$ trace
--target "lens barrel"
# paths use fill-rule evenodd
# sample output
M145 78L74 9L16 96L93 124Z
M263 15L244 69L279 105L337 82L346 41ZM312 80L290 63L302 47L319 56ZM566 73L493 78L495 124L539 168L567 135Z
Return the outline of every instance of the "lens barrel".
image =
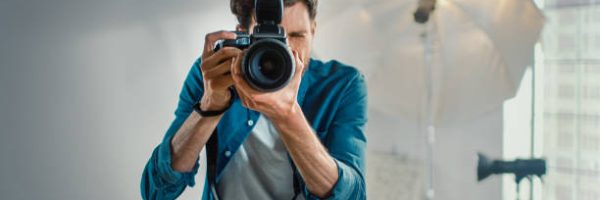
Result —
M263 92L272 92L280 89L284 87L289 83L293 76L295 71L295 63L292 54L285 43L275 39L261 39L251 45L244 57L242 62L241 69L243 75L247 83L256 90Z

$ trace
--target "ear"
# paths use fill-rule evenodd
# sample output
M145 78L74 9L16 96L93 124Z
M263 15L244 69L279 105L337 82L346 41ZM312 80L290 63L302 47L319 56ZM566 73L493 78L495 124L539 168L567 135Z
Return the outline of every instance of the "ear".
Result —
M312 20L311 25L311 30L310 30L313 37L314 37L314 36L316 32L317 23L316 20Z

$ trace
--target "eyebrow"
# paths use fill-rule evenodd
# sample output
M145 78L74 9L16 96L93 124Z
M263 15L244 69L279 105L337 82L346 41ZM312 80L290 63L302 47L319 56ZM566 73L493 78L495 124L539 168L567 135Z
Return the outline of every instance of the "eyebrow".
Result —
M303 35L309 32L306 30L298 30L300 31L296 31L288 32L287 35L292 36L298 36Z

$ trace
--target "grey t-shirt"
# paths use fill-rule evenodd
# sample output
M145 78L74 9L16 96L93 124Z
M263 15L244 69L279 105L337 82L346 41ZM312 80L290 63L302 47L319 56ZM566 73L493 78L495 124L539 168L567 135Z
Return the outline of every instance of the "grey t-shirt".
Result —
M221 179L217 184L217 190L220 197L224 200L232 199L236 200L277 199L281 199L285 200L290 199L294 196L293 181L293 174L292 169L285 145L282 142L276 129L273 125L267 118L260 116L255 127L237 151L224 169ZM304 199L302 195L298 195L298 199Z

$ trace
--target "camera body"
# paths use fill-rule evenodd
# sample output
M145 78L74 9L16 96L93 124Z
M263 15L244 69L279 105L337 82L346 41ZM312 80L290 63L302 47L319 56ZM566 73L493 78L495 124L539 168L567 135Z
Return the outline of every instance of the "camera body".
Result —
M256 0L255 4L256 18L257 24L254 28L252 34L236 31L237 38L230 40L219 40L215 45L215 52L224 47L233 47L241 49L248 49L241 62L241 71L246 82L255 89L262 92L271 92L276 91L286 86L291 80L295 71L295 63L294 58L287 44L287 38L284 28L279 25L283 14L283 0Z

